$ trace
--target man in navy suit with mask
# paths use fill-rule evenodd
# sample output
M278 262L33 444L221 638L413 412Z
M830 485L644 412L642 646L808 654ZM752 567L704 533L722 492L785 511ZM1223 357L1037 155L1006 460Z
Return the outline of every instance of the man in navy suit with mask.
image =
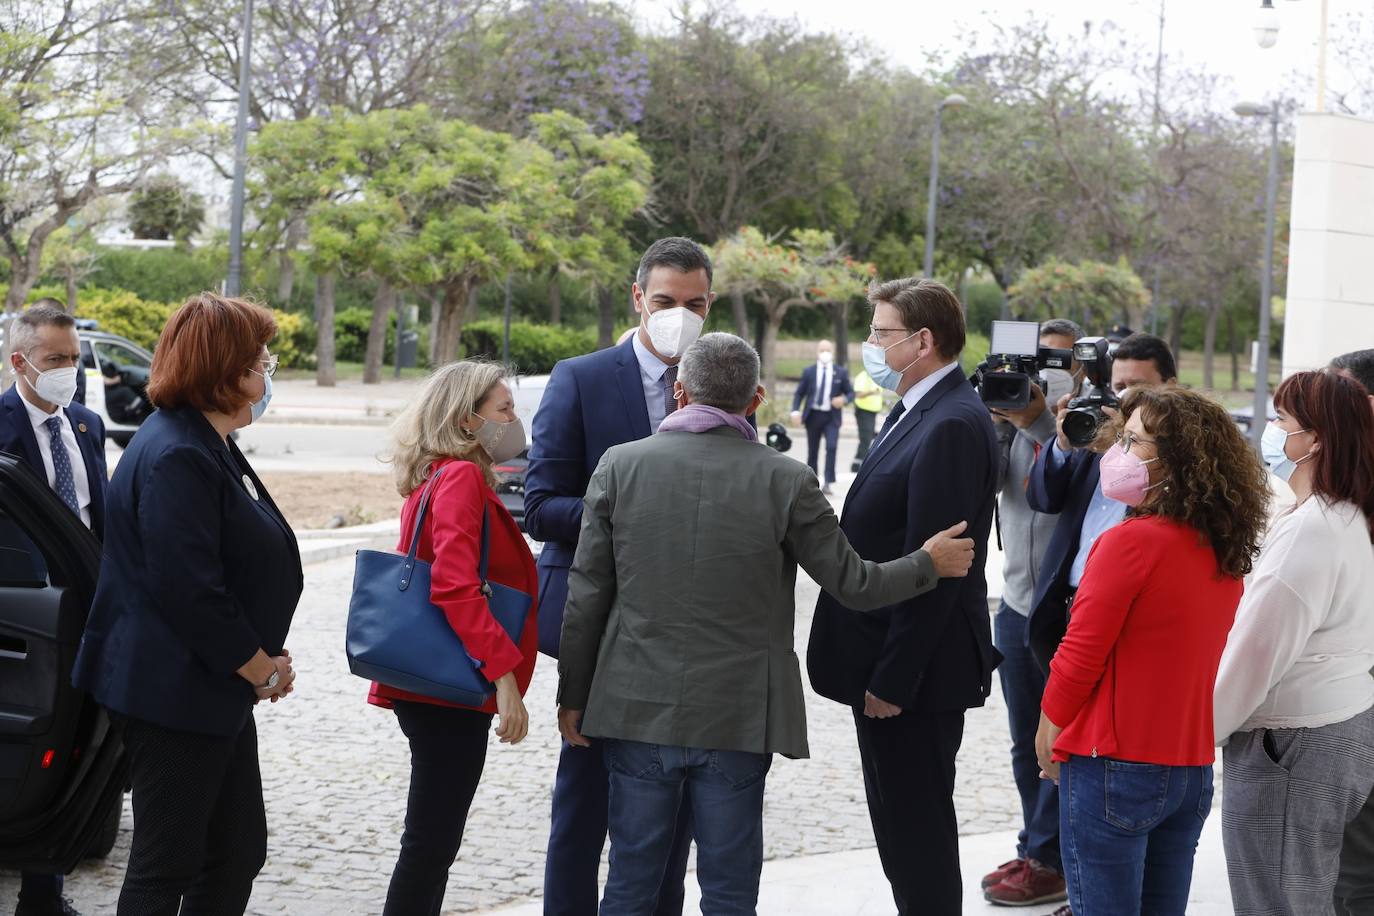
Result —
M677 406L673 396L680 356L699 336L713 299L711 261L703 248L687 238L666 238L653 243L642 257L631 292L641 323L635 334L617 346L556 364L533 422L525 498L525 527L530 536L545 543L538 561L540 649L557 658L569 569L576 549L587 485L604 452L613 446L648 437ZM601 746L575 747L564 741L553 793L551 827L546 859L544 912L549 916L597 916L599 865L607 834L608 776ZM678 834L659 894L657 916L677 916L682 912L686 863L691 841L690 808L685 801L677 822Z
M11 321L9 362L17 380L0 398L0 449L22 459L36 477L48 484L68 509L98 536L102 534L107 473L104 449L104 430L99 416L74 401L81 370L80 345L73 318L61 309L37 303ZM76 910L62 896L62 875L23 873L16 916L77 916Z
M959 356L966 340L962 309L952 291L930 279L904 279L875 285L868 293L874 309L870 338L864 345L864 368L875 381L900 396L847 494L840 525L861 557L882 562L909 552L936 532L965 520L977 549L968 578L946 582L922 596L870 614L857 613L824 592L817 602L807 656L809 676L816 692L852 708L871 820L882 864L900 916L958 916L962 911L957 825L953 801L956 755L961 743L966 709L984 705L998 657L992 643L984 570L999 473L998 444L988 410L960 370Z
M834 346L829 340L820 340L817 346L817 363L803 370L801 381L794 395L791 415L793 422L804 424L807 433L808 453L808 466L820 476L818 465L819 449L822 439L826 446L826 459L822 491L829 496L836 479L836 452L844 406L853 401L854 392L846 367L834 364Z

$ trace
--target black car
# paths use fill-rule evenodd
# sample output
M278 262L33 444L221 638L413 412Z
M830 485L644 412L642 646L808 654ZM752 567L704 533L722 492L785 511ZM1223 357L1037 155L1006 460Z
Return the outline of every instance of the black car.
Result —
M100 546L96 538L18 458L0 452L0 868L68 873L83 857L108 854L118 828L126 777L119 726L88 695L71 687L71 671L92 602L99 570Z

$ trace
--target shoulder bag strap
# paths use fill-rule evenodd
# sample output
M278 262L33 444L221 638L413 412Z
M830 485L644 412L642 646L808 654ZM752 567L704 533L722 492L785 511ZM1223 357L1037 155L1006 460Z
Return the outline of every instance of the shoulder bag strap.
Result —
M481 583L481 591L486 596L490 598L492 591L488 583L489 535L488 522L488 508L484 500L482 526L480 538L480 551L478 577Z
M416 560L416 556L422 528L429 507L429 503L434 489L443 472L441 468L436 471L427 484L422 495L419 508L417 512L412 534L411 542L404 561L399 586L399 591L405 591L409 586Z

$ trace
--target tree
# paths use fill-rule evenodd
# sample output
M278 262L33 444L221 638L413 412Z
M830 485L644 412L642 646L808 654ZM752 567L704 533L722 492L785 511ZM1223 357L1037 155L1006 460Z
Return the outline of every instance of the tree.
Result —
M830 233L817 230L794 230L783 245L771 240L756 228L747 226L715 246L715 288L728 292L742 292L759 302L765 312L765 324L760 356L765 384L769 391L776 391L776 344L783 320L790 309L845 303L862 296L876 269L870 264L856 262L845 255Z
M170 175L161 175L153 178L134 192L129 204L129 224L135 238L161 240L174 239L180 244L186 244L200 228L205 218L204 198L184 186L181 181Z
M0 38L0 250L9 262L10 283L4 305L7 311L17 310L40 275L44 246L54 233L95 200L134 189L154 165L181 147L176 133L158 130L146 105L146 84L159 76L128 64L133 58L133 29L150 15L141 3L132 2L108 9L105 4L66 2L7 3Z
M1068 317L1080 322L1085 327L1102 327L1120 320L1138 329L1143 322L1150 300L1149 292L1124 258L1115 264L1087 261L1071 264L1052 259L1042 265L1026 271L1009 291L1013 314L1019 318L1045 320L1056 317Z

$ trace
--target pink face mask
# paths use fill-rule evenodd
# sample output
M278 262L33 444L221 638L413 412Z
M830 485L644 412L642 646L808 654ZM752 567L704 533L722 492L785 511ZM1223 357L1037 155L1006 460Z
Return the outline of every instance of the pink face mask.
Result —
M1159 458L1144 460L1126 451L1119 445L1113 445L1102 458L1100 463L1101 485L1103 495L1132 507L1139 506L1145 499L1147 493L1152 487L1149 482L1149 465Z

